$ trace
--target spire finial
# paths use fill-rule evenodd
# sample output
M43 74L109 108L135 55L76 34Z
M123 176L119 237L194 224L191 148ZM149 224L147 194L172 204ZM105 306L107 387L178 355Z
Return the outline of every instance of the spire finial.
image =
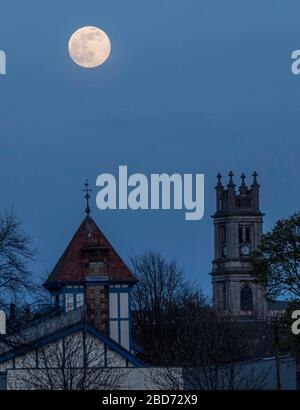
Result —
M252 175L253 177L253 184L256 185L257 185L257 177L258 175L256 171L254 171Z
M245 185L245 179L246 177L244 173L242 173L241 176L241 181L242 179L241 186L244 187L245 187L246 183Z
M232 185L233 185L233 177L234 175L232 171L230 171L228 175L229 177L229 184Z
M89 205L89 201L90 197L89 193L93 191L92 190L88 188L90 187L89 186L88 179L86 179L86 181L84 185L85 185L85 189L82 191L85 192L85 196L84 196L86 200L86 207L85 211L87 215L88 218L89 216L91 211Z
M222 187L222 182L221 181L222 177L221 173L218 173L217 176L217 185L218 187Z

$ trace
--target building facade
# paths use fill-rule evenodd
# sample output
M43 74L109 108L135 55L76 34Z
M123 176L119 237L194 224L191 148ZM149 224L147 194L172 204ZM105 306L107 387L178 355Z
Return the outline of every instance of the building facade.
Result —
M131 334L130 293L132 286L136 283L136 279L91 217L87 215L48 278L44 286L51 293L53 306L65 312L69 312L85 306L90 323L99 330L128 350L132 351Z
M217 311L263 321L267 314L267 305L262 287L254 282L251 270L251 255L258 245L263 231L263 214L260 210L259 199L259 186L256 172L254 172L252 184L249 188L245 182L245 175L241 174L241 182L237 191L233 178L234 173L230 172L227 187L222 185L222 176L218 173L216 189L216 211L213 216L214 222L214 256L212 274L212 282L214 306Z
M105 236L90 216L89 206L87 206L86 216L52 271L44 285L51 295L51 305L46 307L47 312L27 312L26 319L10 324L8 332L0 342L0 388L2 377L5 377L7 388L14 389L88 389L117 388L126 380L128 368L140 368L145 366L135 355L136 350L131 338L131 316L130 295L132 287L137 281L131 272Z

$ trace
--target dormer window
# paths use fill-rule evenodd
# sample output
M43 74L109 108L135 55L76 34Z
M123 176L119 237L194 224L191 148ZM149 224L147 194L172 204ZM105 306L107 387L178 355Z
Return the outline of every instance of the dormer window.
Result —
M104 262L102 261L99 261L95 262L89 262L89 267L96 268L102 268L104 266Z

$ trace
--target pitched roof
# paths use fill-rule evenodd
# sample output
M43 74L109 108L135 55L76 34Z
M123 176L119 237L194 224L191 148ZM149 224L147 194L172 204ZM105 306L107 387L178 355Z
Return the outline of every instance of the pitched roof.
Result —
M80 331L84 330L93 335L109 348L119 354L125 359L126 359L136 367L145 367L144 363L130 352L111 338L92 326L87 321L79 321L68 326L54 330L52 329L50 334L46 334L39 338L26 342L23 344L17 344L15 348L6 351L0 354L0 364L19 356L22 356L27 353L46 345L57 341L63 337L69 335L76 334Z
M131 282L133 283L137 281L126 265L91 217L87 216L84 220L70 242L45 283L45 288L56 282L75 282L82 281L89 275L88 268L85 264L82 255L86 252L90 254L94 252L102 252L105 257L107 275L110 281L117 282Z

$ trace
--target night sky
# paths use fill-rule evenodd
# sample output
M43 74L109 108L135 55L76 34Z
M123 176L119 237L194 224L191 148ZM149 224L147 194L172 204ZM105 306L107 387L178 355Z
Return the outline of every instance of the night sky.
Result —
M244 171L248 176L256 169L261 187L261 209L266 212L265 229L269 229L278 218L287 216L299 209L299 132L300 78L291 73L291 52L300 48L300 2L295 0L186 0L83 0L64 1L52 0L2 0L0 14L0 48L7 53L7 76L0 76L0 169L1 209L13 203L40 252L40 262L32 268L39 276L52 268L84 217L84 200L82 191L85 178L89 178L93 191L92 216L125 260L131 252L146 249L158 249L168 258L176 257L191 279L201 283L206 292L210 292L210 272L213 253L212 218L215 202L214 190L216 174L233 170L238 177ZM97 175L107 172L117 174L118 165L127 165L129 173L205 173L205 218L196 222L185 221L183 211L98 211L95 202ZM89 70L78 67L69 57L67 47L68 39L76 29L86 25L98 26L107 32L112 42L112 53L108 61L98 69Z

